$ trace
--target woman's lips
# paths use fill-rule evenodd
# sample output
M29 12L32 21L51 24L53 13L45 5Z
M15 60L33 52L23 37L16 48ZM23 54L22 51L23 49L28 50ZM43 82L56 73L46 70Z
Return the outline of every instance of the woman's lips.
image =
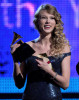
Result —
M50 25L46 25L45 24L44 29L50 29L51 26Z

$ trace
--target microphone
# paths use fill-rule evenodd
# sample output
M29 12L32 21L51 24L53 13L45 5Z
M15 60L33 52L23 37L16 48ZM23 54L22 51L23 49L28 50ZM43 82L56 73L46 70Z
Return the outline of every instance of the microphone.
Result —
M76 70L79 76L79 61L76 66Z

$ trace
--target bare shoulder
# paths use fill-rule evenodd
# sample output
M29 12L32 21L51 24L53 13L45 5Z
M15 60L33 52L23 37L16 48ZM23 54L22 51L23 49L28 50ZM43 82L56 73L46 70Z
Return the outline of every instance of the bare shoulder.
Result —
M63 53L67 53L70 52L70 46L67 44L64 46Z
M38 47L38 43L34 40L27 42L26 43L32 47L33 48L34 48Z
M33 42L31 41L27 42L24 43L26 43L32 47L33 46Z

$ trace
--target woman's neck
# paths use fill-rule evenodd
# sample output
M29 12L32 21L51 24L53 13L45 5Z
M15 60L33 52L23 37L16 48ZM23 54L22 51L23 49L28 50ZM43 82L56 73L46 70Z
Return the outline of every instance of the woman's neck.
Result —
M46 47L44 46L50 45L50 39L51 35L50 34L46 36L44 36L40 35L38 42L43 46Z

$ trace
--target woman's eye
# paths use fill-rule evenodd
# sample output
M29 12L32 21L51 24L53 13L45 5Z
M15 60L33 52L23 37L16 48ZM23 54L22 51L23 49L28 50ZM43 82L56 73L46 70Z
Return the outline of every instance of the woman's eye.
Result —
M46 19L46 17L41 17L41 19Z
M56 19L53 17L51 17L51 19Z

